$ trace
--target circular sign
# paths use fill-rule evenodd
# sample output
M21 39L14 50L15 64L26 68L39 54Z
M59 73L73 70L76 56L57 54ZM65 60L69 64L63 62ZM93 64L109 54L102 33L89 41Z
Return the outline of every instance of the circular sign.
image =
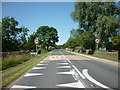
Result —
M97 44L100 43L100 39L95 39L95 41Z
M35 39L34 42L35 44L39 44L40 43L39 39Z

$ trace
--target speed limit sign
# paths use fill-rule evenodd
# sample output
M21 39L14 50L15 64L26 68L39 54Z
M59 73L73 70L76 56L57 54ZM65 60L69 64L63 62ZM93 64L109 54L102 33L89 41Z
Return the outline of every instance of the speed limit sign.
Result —
M98 45L100 43L100 39L96 38L98 39L95 39L95 41Z
M34 42L35 44L39 44L40 43L39 39L35 39Z

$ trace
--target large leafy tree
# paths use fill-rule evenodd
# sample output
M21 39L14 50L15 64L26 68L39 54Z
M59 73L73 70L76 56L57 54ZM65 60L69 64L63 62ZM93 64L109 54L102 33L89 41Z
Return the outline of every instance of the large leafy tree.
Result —
M79 23L79 28L82 28L82 30L87 31L93 29L95 32L96 30L97 26L96 28L97 17L98 18L100 14L107 16L115 16L119 14L120 12L119 8L115 6L116 5L112 2L76 2L74 6L74 10L71 14L72 18L74 21Z
M2 19L2 50L5 51L13 51L21 49L19 47L20 44L26 41L26 37L28 30L28 29L24 27L20 28L18 28L18 21L14 19L16 18L11 17L6 17Z
M96 34L97 32L97 38L98 36L101 40L101 44L102 44L106 47L107 47L109 43L110 37L118 35L117 34L116 30L119 26L119 19L115 17L111 16L108 16L100 15L97 20L97 23L96 24L98 28L97 29Z
M72 29L70 35L71 33L69 40L68 38L67 44L66 42L67 47L72 48L76 48L76 46L79 46L86 49L93 49L94 51L95 47L95 43L94 40L95 38L92 32L92 31L83 32L82 30L78 29L74 30L76 29Z
M115 36L117 32L116 33L116 29L119 27L118 18L120 18L116 16L120 14L120 8L116 6L114 2L76 2L74 6L74 10L71 14L72 18L74 21L79 23L79 28L85 32L90 31L92 31L93 35L96 36L97 36L96 38L100 37L99 38L101 39L102 43L104 43L107 48L109 42L109 38L112 36Z
M117 47L118 51L118 60L120 60L120 34L119 36L115 36L111 37L112 43L113 45Z
M45 42L47 47L48 50L48 47L54 45L56 41L57 43L58 41L58 32L57 31L54 27L42 26L38 28L36 34L37 35L41 42L41 43Z

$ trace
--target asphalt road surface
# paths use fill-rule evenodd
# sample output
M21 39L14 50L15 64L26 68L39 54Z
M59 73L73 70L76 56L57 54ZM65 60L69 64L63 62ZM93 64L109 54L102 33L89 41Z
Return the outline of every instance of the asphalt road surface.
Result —
M108 64L106 64L93 60L68 52L67 52L60 50L55 50L42 61L34 67L24 75L18 79L9 86L11 89L16 88L55 88L94 88L102 88L109 89L118 88L118 67L113 66Z

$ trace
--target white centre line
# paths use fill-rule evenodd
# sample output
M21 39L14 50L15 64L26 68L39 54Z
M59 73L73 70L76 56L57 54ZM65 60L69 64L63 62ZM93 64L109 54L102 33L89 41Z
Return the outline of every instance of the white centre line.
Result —
M67 60L68 62L72 64L73 68L75 69L75 72L76 70L78 74L84 79L86 78L77 68L73 65L70 60L66 58L66 56L62 54L63 53L59 51Z

